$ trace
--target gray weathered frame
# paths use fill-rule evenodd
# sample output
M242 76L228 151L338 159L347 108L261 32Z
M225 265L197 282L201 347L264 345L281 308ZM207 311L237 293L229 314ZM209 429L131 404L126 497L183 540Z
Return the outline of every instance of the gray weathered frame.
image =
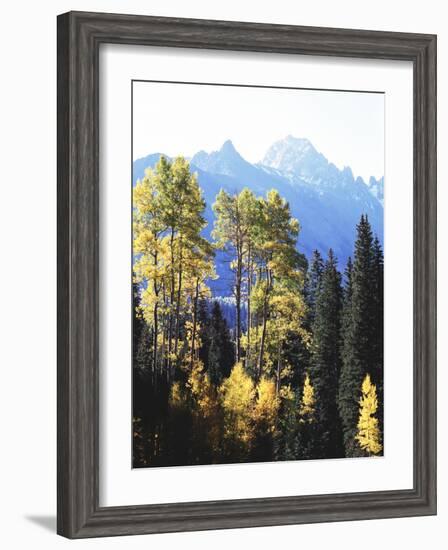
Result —
M58 512L57 529L59 534L71 538L198 530L428 515L436 514L436 36L429 35L202 20L75 12L58 16ZM414 74L414 424L414 485L412 489L361 493L282 497L172 504L100 507L98 497L99 462L98 457L98 375L99 167L99 145L98 52L101 43L112 43L244 51L272 52L412 61Z

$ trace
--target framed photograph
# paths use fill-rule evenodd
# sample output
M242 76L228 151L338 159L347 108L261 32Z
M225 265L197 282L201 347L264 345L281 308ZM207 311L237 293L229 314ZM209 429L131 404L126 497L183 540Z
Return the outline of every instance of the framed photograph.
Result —
M71 12L58 16L58 534L74 538L428 515L436 514L436 36L428 35L109 14Z

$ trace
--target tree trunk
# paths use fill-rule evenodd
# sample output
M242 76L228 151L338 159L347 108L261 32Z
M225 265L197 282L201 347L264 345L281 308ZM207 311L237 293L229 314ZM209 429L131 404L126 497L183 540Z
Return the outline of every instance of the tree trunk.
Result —
M263 306L262 330L258 362L258 379L261 379L262 374L263 362L264 351L266 335L266 331L268 310L268 297L270 290L271 282L271 278L269 270L267 270L266 288L264 296Z
M241 247L240 243L237 247L237 262L236 283L235 287L236 305L236 362L239 362L241 358L241 342L240 344L241 336L241 300L242 266L242 256Z
M280 383L281 363L281 350L282 344L280 340L279 340L278 344L277 355L277 371L276 376L277 374L276 381L276 394L278 395L280 387Z
M247 290L247 340L246 363L247 368L250 364L251 344L251 338L250 340L251 332L251 298L250 300L252 277L251 252L251 248L249 244L248 251L248 261Z
M170 274L170 298L169 317L168 340L168 358L167 362L168 370L171 370L171 361L172 345L173 323L173 307L174 303L175 283L174 258L174 229L171 229L170 246L171 265Z
M197 322L197 308L198 304L199 284L199 279L197 279L196 284L194 300L193 311L193 317L192 340L191 344L190 367L191 372L193 368L195 349L196 338Z
M167 336L166 319L166 315L167 314L163 313L161 319L162 341L160 353L161 357L162 371L164 370L168 383L170 378L169 375L169 371L167 362L166 345ZM166 311L166 305L167 301L166 292L166 288L164 283L162 283L162 299L164 307L164 311Z
M158 337L158 306L157 301L154 307L153 323L154 321L154 331L153 354L153 370L155 375L157 374L158 366L157 364L158 360L158 341L157 343Z
M183 274L182 263L183 258L182 249L182 243L180 243L179 259L178 276L177 301L176 299L176 332L175 337L174 352L177 358L178 346L180 335L180 304L181 300L182 278Z
M158 299L159 289L158 289L156 277L154 277L153 287L155 296L156 297L155 301L153 317L154 330L153 353L153 369L155 380L157 377L157 370L158 350L157 348L158 344L157 339L158 341ZM158 263L158 257L157 252L154 255L154 266L157 267Z

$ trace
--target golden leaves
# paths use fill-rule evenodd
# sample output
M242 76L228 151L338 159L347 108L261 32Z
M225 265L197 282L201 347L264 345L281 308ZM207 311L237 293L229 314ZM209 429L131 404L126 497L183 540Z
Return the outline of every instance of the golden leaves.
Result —
M299 413L301 417L301 422L313 422L313 417L315 409L315 400L314 389L311 383L310 378L308 372L305 378L302 396L300 408Z
M360 412L358 424L358 431L356 439L362 449L371 455L378 455L382 450L382 446L380 440L380 433L378 420L375 416L378 406L376 387L371 381L369 373L364 378L362 385L362 394L359 402L360 408Z

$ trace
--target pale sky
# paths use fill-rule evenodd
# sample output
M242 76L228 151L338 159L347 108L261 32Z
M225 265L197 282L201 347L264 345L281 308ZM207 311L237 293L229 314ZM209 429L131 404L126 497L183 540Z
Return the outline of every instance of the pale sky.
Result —
M340 168L351 166L355 177L360 175L366 182L370 176L380 177L384 175L384 95L372 93L240 87L209 85L139 82L133 82L133 160L138 159L152 153L163 153L172 157L179 155L190 157L200 150L209 152L218 150L227 139L231 139L235 147L244 158L252 163L261 161L269 147L276 141L289 135L310 140L318 151Z

